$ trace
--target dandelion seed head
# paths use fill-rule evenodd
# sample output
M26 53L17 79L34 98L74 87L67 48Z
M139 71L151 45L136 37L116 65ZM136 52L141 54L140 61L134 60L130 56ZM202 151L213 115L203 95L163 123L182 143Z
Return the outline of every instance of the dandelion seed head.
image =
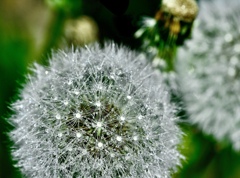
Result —
M33 68L34 73L20 94L21 99L13 104L14 114L10 120L17 126L10 134L12 139L16 144L13 153L14 158L18 161L17 165L26 177L40 178L45 177L80 177L84 178L97 177L101 178L130 177L134 178L139 177L169 177L171 172L180 164L180 155L177 148L181 136L181 132L175 123L175 109L169 102L160 74L149 75L153 71L147 64L144 55L131 51L124 47L119 47L113 44L106 44L104 48L100 48L98 44L84 48L80 48L73 51L60 51L52 54L48 68L38 65ZM165 108L161 107L164 103L168 103ZM46 68L48 69L48 76L45 75Z
M240 3L236 0L230 1L223 0L211 2L202 1L200 11L198 22L199 25L193 30L193 38L185 45L188 46L179 50L177 69L179 75L178 79L183 97L186 103L186 108L190 115L190 121L195 124L206 133L213 135L218 141L228 141L236 150L240 150L240 135L239 133L240 117L239 113L240 109L239 105L240 101L239 93L240 85L240 47L239 42L240 32L239 13Z

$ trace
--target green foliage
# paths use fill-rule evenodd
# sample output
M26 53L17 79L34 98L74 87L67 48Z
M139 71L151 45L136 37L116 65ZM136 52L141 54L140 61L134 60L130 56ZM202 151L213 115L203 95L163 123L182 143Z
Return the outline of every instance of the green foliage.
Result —
M76 16L80 14L82 10L81 7L82 9L82 0L45 0L48 5L55 10L60 11L62 11L66 14L72 16Z
M7 32L0 24L0 68L1 73L0 78L0 136L0 177L4 177L15 178L20 177L19 172L13 168L13 164L11 160L9 146L10 148L11 144L6 134L12 127L6 122L4 118L10 114L9 106L8 104L13 100L17 90L24 81L24 77L23 76L26 72L27 61L30 54L30 41L23 36L10 31Z

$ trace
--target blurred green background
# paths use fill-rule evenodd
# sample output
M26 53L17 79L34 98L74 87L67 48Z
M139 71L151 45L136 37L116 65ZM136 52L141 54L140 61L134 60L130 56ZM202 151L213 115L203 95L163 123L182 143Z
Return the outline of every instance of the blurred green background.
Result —
M25 81L25 75L29 72L28 69L34 61L47 66L47 59L51 54L51 49L64 48L73 44L79 46L96 41L102 42L106 40L113 40L117 43L124 44L136 50L141 50L141 40L134 38L134 33L138 30L141 17L145 16L154 17L161 6L161 0L125 0L119 1L97 0L20 0L0 0L0 178L14 178L21 177L20 171L13 167L14 162L11 159L10 152L11 142L7 137L6 133L13 128L7 121L11 114L10 103L17 99L17 94L22 85ZM240 154L233 151L230 145L223 143L218 143L212 138L204 134L193 126L188 125L183 122L181 126L185 134L183 143L178 147L187 158L183 161L183 165L173 177L210 178L236 178L240 177ZM186 113L183 111L179 114L187 117ZM175 98L174 100L180 100Z

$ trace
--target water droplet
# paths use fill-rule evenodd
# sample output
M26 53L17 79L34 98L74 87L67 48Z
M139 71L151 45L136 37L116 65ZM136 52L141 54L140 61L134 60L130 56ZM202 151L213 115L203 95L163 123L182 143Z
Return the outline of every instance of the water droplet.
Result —
M80 113L76 113L75 116L76 118L80 119L81 118L81 114Z
M133 140L136 141L138 140L138 136L133 136Z
M127 154L125 157L126 160L129 160L130 158L129 154L128 156Z
M142 120L143 118L142 114L141 116L140 114L138 117L139 120Z
M102 90L103 88L102 84L98 84L97 87L98 89Z
M110 75L110 78L114 79L115 78L114 75Z
M68 147L67 149L68 151L72 151L74 149L72 147Z
M78 90L74 90L74 94L77 95L79 95L79 91Z
M86 155L87 154L87 150L83 149L82 152L83 155Z
M45 71L46 76L49 72L47 71Z
M120 120L124 121L126 118L122 116L121 115Z
M102 123L101 122L97 122L96 125L98 128L102 127Z
M133 98L129 95L127 97L127 99L131 100L129 99Z
M94 104L98 107L102 106L101 105L101 102L99 101L98 101Z
M22 103L21 105L17 105L16 108L18 109L22 109L23 107Z
M61 133L62 132L58 133L58 137L62 137L64 135Z
M83 135L81 133L77 132L76 135L77 138L79 138Z
M59 114L57 114L56 117L56 119L59 119L57 120L61 119L61 115Z
M65 106L69 104L68 101L65 101L63 102Z
M118 136L117 135L116 140L120 142L121 140L122 142L122 137L120 136Z
M102 148L103 147L103 143L99 142L98 142L97 146L100 148Z

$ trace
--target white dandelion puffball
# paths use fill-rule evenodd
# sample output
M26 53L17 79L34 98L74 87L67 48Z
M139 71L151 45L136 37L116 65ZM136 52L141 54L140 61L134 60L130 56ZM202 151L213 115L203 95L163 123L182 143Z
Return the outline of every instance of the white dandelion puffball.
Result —
M13 104L14 115L10 120L17 126L10 134L15 144L13 155L18 162L17 166L21 169L22 173L28 177L41 178L68 178L72 177L87 178L115 178L119 177L128 178L146 178L169 177L171 173L180 163L181 156L176 148L182 133L176 124L175 109L169 102L169 96L161 80L160 73L156 74L146 64L144 56L136 53L124 47L118 47L113 44L106 44L102 49L96 44L91 46L70 51L60 51L52 54L49 67L35 66L33 70L34 75L30 76L28 82L21 92L21 99Z
M192 40L188 42L186 46L179 51L178 58L177 70L179 74L178 80L180 84L184 100L186 101L187 109L190 115L190 119L193 123L198 125L204 132L213 135L218 141L227 141L232 144L235 151L240 149L240 20L240 2L236 0L230 1L220 0L211 2L201 1L202 5L198 20L198 24L194 30Z

